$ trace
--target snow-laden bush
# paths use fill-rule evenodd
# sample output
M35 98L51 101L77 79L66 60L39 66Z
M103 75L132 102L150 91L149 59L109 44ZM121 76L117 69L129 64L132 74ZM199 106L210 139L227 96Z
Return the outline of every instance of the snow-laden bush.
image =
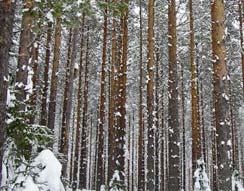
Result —
M31 182L31 174L34 167L33 164L33 160L37 153L37 152L46 148L52 143L53 137L52 133L46 126L42 126L35 124L31 123L31 119L35 113L30 105L28 101L21 103L15 98L16 93L12 86L8 93L7 106L7 113L6 140L4 146L3 170L5 173L2 180L1 185L7 188L4 190L16 190L19 188L23 187L23 182ZM21 109L20 108L24 103L25 107ZM30 190L35 190L33 186Z
M45 126L40 125L31 123L31 120L35 114L34 110L27 100L25 103L20 103L15 97L16 93L15 90L11 90L8 97L7 120L6 134L7 140L5 150L10 150L9 155L15 155L17 161L18 157L21 163L23 156L27 160L31 159L33 152L30 152L34 149L45 149L53 140L52 131ZM19 109L24 104L26 109ZM10 148L9 145L15 146Z
M232 191L244 191L244 189L242 185L241 177L239 171L235 170L233 173L232 178Z
M4 185L5 190L8 191L13 191L11 190L20 191L63 191L65 190L62 183L60 178L61 176L61 171L62 167L61 164L50 150L43 150L33 161L31 164L25 164L27 165L22 164L17 170L16 173L18 174L12 174L10 175L16 178L14 178L14 182L7 182L5 178L5 183L9 183ZM6 170L4 170L3 177L7 178L6 171ZM4 169L6 169L6 166L4 166Z
M206 173L204 161L201 159L197 161L197 168L195 172L194 173L194 181L195 179L194 187L194 191L211 191L210 189L208 176L207 175Z
M126 190L125 187L125 186L122 182L120 176L120 172L117 170L116 169L111 180L109 184L110 190L111 191L122 191Z

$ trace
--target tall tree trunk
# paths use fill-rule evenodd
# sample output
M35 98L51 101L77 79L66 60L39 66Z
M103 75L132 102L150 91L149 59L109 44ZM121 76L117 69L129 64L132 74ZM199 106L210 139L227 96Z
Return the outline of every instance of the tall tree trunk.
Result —
M195 47L194 26L194 20L192 4L192 0L189 0L189 4L190 32L190 46L189 44L190 51L190 55L191 77L191 108L192 106L191 115L192 137L192 174L194 175L195 172L197 168L197 162L201 157L201 133L199 120L198 101L198 94L196 85L197 79L198 81L197 76L195 58Z
M89 182L88 189L91 190L92 190L93 177L92 170L92 162L93 164L92 157L92 150L93 134L93 123L92 114L90 114L90 124L89 139L89 167L88 172Z
M126 119L126 91L127 73L126 75L127 69L127 62L128 40L128 24L127 26L128 18L128 6L125 11L123 13L121 17L120 35L121 39L121 51L119 54L118 78L118 82L117 95L118 95L117 102L116 123L117 121L116 128L116 145L115 154L116 166L115 170L119 173L120 180L117 180L121 186L125 186L125 149L124 151L125 143ZM126 0L125 3L129 2Z
M131 163L130 165L131 159L131 151L132 153L131 145L132 147L131 140L132 142L131 137L132 126L131 123L131 114L129 114L128 120L127 135L126 134L127 138L126 136L127 142L127 148L128 148L127 150L128 154L126 158L127 160L126 159L127 165L127 173L126 171L127 179L127 190L130 190L130 186L131 174L130 175L131 171L130 169L131 167Z
M2 174L3 152L3 146L5 139L5 129L6 125L5 121L6 117L6 103L7 99L8 79L9 57L9 53L11 45L11 39L13 28L14 19L15 7L15 2L12 2L12 0L5 0L0 2L0 69L0 90L1 88L0 95L0 185L2 181Z
M40 69L38 61L39 61L38 59L39 55L40 37L41 36L40 33L38 33L34 43L33 43L32 47L32 51L31 66L33 71L32 80L33 87L32 88L32 93L30 97L30 104L32 108L30 108L34 111L36 111L37 98L39 91L40 83L39 79L40 77L39 72L40 74ZM35 115L33 115L30 120L30 122L32 125L35 121ZM40 29L40 26L38 26L38 29Z
M208 153L206 149L207 149L206 144L206 132L204 122L204 112L203 95L203 84L201 80L200 85L200 93L199 91L200 96L199 107L199 111L201 111L200 117L201 115L201 121L200 125L202 134L202 153L205 164L208 164L208 158L207 153Z
M73 94L74 84L74 69L76 60L77 52L77 44L78 32L78 28L74 28L72 40L71 55L68 83L67 86L67 102L64 102L65 105L66 103L66 110L62 112L65 112L65 120L63 123L61 131L61 138L60 153L62 153L63 154L65 159L62 167L64 176L67 177L67 163L68 151L69 133L71 134L71 129L70 124L71 126L70 119L71 121L72 103Z
M31 53L32 34L32 30L33 19L32 10L34 6L34 1L32 0L25 0L24 3L24 8L29 10L23 13L21 27L22 29L20 34L19 51L18 63L16 75L16 91L17 89L16 98L18 102L20 102L19 110L24 110L25 106L24 102L26 99L27 91L26 87L27 83L28 71L29 61Z
M87 161L87 127L88 103L88 77L89 53L89 28L88 26L87 33L86 52L85 68L84 75L85 73L85 78L83 94L83 108L82 131L81 144L80 155L80 188L86 188L86 181Z
M154 180L155 176L154 167L154 113L153 115L154 109L154 0L148 0L148 45L147 49L148 53L147 58L147 107L148 129L148 133L147 154L147 190L154 190L155 186Z
M225 29L224 22L224 1L220 0L214 0L211 5L212 31L212 43L213 65L213 75L214 95L215 121L215 125L217 137L216 136L217 150L217 158L219 190L226 190L226 191L231 189L231 176L232 172L231 165L231 159L228 155L231 151L231 139L230 116L230 110L228 92L229 88L228 81L228 74L225 60L226 54L224 42L224 33Z
M235 170L239 169L238 166L239 162L238 164L238 144L237 131L235 125L234 114L234 110L233 112L234 105L232 96L233 96L232 92L231 81L229 81L229 89L230 101L229 99L230 103L230 115L231 127L231 131L232 147L232 169Z
M116 54L117 50L116 37L116 22L115 18L113 18L112 25L112 48L111 57L110 86L109 91L110 97L109 95L108 122L108 185L112 179L114 170L115 168L115 160L114 156L115 142L112 140L115 140L115 122L114 118L115 106L116 86L115 75Z
M46 45L45 57L44 72L44 80L43 78L44 84L42 92L41 109L41 114L40 125L47 125L47 99L49 82L49 75L48 77L49 72L50 58L51 51L50 49L52 34L52 24L50 21L48 24L47 34Z
M104 152L104 136L105 130L104 132L105 114L105 106L106 96L105 87L106 73L105 69L106 65L106 61L107 41L107 27L108 23L107 18L107 14L108 12L106 7L105 10L104 16L103 33L103 41L102 60L101 72L100 91L100 103L99 112L98 131L98 160L97 179L97 186L96 190L100 190L100 186L105 185L105 171ZM104 1L107 2L107 0Z
M62 150L63 149L62 146L64 144L65 140L65 138L63 137L65 133L66 119L67 104L69 99L68 96L69 83L71 70L71 56L72 52L73 34L73 28L70 28L69 32L69 36L67 46L68 46L67 55L67 59L65 69L65 83L63 96L63 100L62 117L62 122L61 133L60 148L58 149Z
M211 138L212 150L211 148L212 152L212 159L211 163L212 169L211 168L212 175L211 184L212 182L211 188L212 186L213 190L218 190L218 186L217 173L217 153L216 136L215 122L214 111L214 107L213 100L212 98L211 107Z
M168 27L168 39L169 47L168 45L169 54L169 72L168 87L169 101L168 108L168 112L169 144L169 171L168 188L171 190L180 190L180 173L179 144L180 133L179 130L179 123L178 119L179 115L178 108L178 97L177 80L177 68L176 51L177 47L176 24L176 5L175 0L168 0L168 16L169 20Z
M156 127L155 132L155 149L154 153L155 151L154 157L155 155L155 191L159 191L160 183L159 185L160 180L159 173L159 156L160 158L159 151L159 138L160 134L159 127L159 91L159 65L160 59L159 48L157 48L156 51L156 63L155 80L155 129Z
M166 178L165 171L165 159L167 155L164 152L168 150L167 149L165 150L166 140L165 131L165 127L164 122L165 124L164 113L164 89L162 86L161 99L161 130L161 134L160 138L161 144L161 170L160 187L161 191L164 191L165 189L165 176ZM163 76L163 65L161 68L161 76ZM160 80L162 79L161 77Z
M184 69L182 61L181 64L181 98L182 120L182 156L181 154L182 158L182 190L185 190L186 188L186 139L185 118L185 102L184 85Z
M241 53L241 57L242 73L242 79L243 85L242 83L243 93L243 101L244 99L244 47L243 42L244 44L243 39L243 16L244 4L243 0L239 0L239 14L240 30L240 39Z
M142 34L142 0L140 0L140 13L139 11L140 19L140 29L139 33L140 39L140 58L139 62L140 69L139 67L140 72L139 91L140 92L139 97L139 129L138 148L138 190L140 191L144 191L145 189L145 169L144 162L145 164L144 151L144 131L143 112L143 57L142 53L143 55L142 49L143 51Z
M56 107L57 86L58 81L58 77L57 75L59 66L60 58L61 37L61 24L62 20L61 17L57 17L56 20L55 30L55 34L54 39L55 37L54 48L54 53L52 70L51 79L50 96L49 100L48 119L48 125L49 129L54 130L55 123Z
M83 12L81 31L81 36L80 49L81 47L80 53L79 72L78 90L77 95L77 118L76 123L77 121L76 132L75 153L74 163L73 182L73 187L74 189L78 189L79 183L79 160L79 155L81 140L81 117L82 99L82 88L83 70L83 56L84 38L84 28L85 16Z

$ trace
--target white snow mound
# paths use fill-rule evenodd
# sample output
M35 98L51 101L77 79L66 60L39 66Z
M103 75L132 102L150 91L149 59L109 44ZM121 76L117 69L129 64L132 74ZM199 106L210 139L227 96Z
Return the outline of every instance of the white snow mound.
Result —
M62 183L60 179L61 175L62 166L61 164L55 156L50 150L44 150L35 158L34 162L34 166L38 166L35 168L39 170L38 175L36 179L35 178L36 182L40 183L44 183L48 188L48 190L53 191L60 191L64 190L63 184Z

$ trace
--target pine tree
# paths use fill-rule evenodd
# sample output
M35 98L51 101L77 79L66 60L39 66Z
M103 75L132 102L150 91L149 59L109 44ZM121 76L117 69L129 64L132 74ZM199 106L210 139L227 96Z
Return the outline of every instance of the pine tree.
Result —
M105 103L106 99L105 94L105 89L106 85L105 83L106 77L106 73L105 69L106 65L106 61L107 43L107 35L108 31L107 30L108 20L107 16L108 12L107 8L105 8L104 15L103 34L103 41L102 60L101 72L100 93L100 100L98 128L98 160L97 179L97 190L99 190L103 184L104 186L105 184L105 172L104 153L104 136L105 130L104 132L105 114ZM105 0L105 4L107 1Z
M140 0L140 10L139 14L140 18L140 29L139 33L140 39L140 53L139 68L140 72L139 91L140 92L139 99L139 129L138 148L138 189L139 191L143 191L145 188L145 169L144 162L145 164L144 149L144 131L143 112L143 57L142 53L143 55L142 49L143 51L142 34L142 0Z
M168 3L168 19L169 17L168 26L168 40L169 68L168 91L169 97L168 114L169 142L169 167L168 188L171 190L180 190L180 173L179 168L180 170L179 145L179 139L180 135L179 130L179 123L178 118L179 114L178 109L178 100L177 75L177 71L176 48L177 50L176 44L177 40L176 31L176 5L175 0L169 0Z
M73 93L74 86L73 83L75 77L74 76L74 70L76 60L77 52L77 46L78 32L78 28L74 28L73 32L71 48L70 62L68 78L67 84L67 97L64 97L65 100L66 98L66 102L63 103L66 104L66 110L62 112L65 112L65 119L63 122L61 132L61 140L60 151L64 156L66 160L64 161L63 166L63 172L66 177L67 177L66 171L67 169L67 164L68 148L69 134L72 134L71 131L70 125L71 121L72 103Z
M213 78L214 92L213 90L214 100L214 107L215 121L217 150L217 162L218 170L217 168L218 178L219 190L230 190L231 186L231 176L232 172L231 167L231 159L228 155L231 151L231 138L230 117L229 94L228 95L229 86L228 82L229 78L226 65L225 58L226 53L224 41L224 33L225 29L224 20L224 2L221 0L214 0L211 5L212 31L212 42Z
M197 80L197 76L195 58L195 46L194 25L194 20L193 11L192 0L189 0L189 4L190 32L190 47L189 45L190 51L190 55L191 75L191 89L192 109L191 113L192 117L191 123L192 127L192 170L193 174L194 174L197 168L197 162L201 157L201 135L200 126L199 111L198 102L199 104L198 98L197 83L196 85Z
M82 128L81 146L80 153L80 188L86 188L87 182L87 178L86 174L87 168L87 131L88 126L87 122L88 112L88 84L88 75L89 69L88 71L89 59L89 27L87 27L87 32L86 51L85 56L86 54L84 72L85 76L83 94L83 101Z
M60 58L61 39L61 35L62 23L61 15L58 15L56 19L55 28L55 32L54 36L55 40L54 45L54 52L53 63L51 78L50 97L48 111L48 127L52 130L54 130L55 121L56 109L56 104L57 88L57 84L58 78L57 74L59 66Z
M41 114L40 121L40 125L47 125L47 101L49 81L49 77L48 72L49 74L50 58L51 50L50 50L52 35L52 25L53 25L50 21L48 24L46 42L45 49L46 47L45 56L44 74L44 75L43 79L44 83L42 91L41 108Z
M154 120L154 113L153 115L154 109L154 66L155 68L154 61L154 0L148 0L148 45L147 50L148 48L147 63L147 108L148 128L148 133L147 154L147 190L154 190L155 185L154 182L154 151L154 125L155 127Z
M111 41L112 41L111 59L110 78L109 96L108 113L108 179L108 186L109 184L112 179L115 167L115 157L114 159L115 142L111 140L115 140L115 121L114 117L116 96L116 75L115 71L116 67L116 56L117 48L116 39L117 41L116 34L116 22L114 17L112 20L112 37Z
M128 40L128 7L127 7L122 11L120 21L120 46L121 46L119 54L119 64L117 70L118 68L117 84L118 82L117 93L118 97L116 101L116 108L117 106L116 115L116 132L115 134L116 138L115 157L116 165L114 171L115 174L119 174L115 181L114 179L115 188L120 189L125 189L125 152L124 147L125 147L126 113L126 91L127 73L126 75L127 69L127 62ZM123 2L127 4L129 4L127 0Z
M240 39L241 53L241 57L242 73L242 79L243 83L242 81L243 85L242 83L243 91L243 101L244 99L244 49L243 45L244 47L243 42L243 15L244 5L243 0L240 0L239 3L239 14L240 30Z
M3 147L5 140L5 130L6 126L5 122L6 116L6 103L7 99L8 79L9 57L9 52L11 45L11 40L13 28L14 19L15 7L15 3L10 0L0 1L0 56L0 90L1 88L0 95L0 184L2 180L2 175L3 153Z
M82 88L83 70L83 57L84 39L84 29L85 15L83 12L82 20L81 33L80 52L79 73L79 79L78 77L79 83L78 81L77 102L77 118L76 122L77 124L76 129L76 133L75 152L74 164L73 181L73 187L74 189L78 189L78 185L79 181L78 178L79 168L78 170L79 164L79 155L81 139L81 117L82 99Z
M24 4L24 8L28 10L23 13L21 28L22 28L20 36L19 49L18 65L17 67L18 69L16 73L16 87L15 87L17 91L16 98L19 102L20 103L19 107L19 111L24 110L25 106L24 101L26 101L26 97L28 89L26 89L27 83L28 71L28 67L30 67L29 58L30 60L31 53L32 33L33 15L34 1L30 0L25 0Z

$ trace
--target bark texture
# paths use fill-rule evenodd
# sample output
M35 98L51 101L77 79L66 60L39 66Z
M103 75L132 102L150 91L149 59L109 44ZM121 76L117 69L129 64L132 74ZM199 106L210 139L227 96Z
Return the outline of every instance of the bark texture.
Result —
M6 117L6 103L7 99L8 79L9 57L9 53L11 45L11 39L13 28L14 19L15 3L10 0L5 0L0 2L0 69L0 102L0 184L2 180L2 169L3 151L3 147L5 139L5 129L6 125L5 121Z
M154 113L153 115L154 109L154 57L154 0L148 0L148 41L148 45L147 49L148 53L147 58L147 107L148 129L148 134L147 155L147 190L154 190L155 185L154 180L155 173L154 170L154 159L155 155L154 150Z
M54 130L55 121L56 109L56 103L57 89L58 77L57 75L59 66L60 58L61 37L61 24L62 20L61 17L57 17L56 20L55 30L55 34L54 39L55 37L54 48L54 53L52 69L51 79L50 96L48 114L48 127L52 130Z
M83 71L83 57L84 39L84 25L85 17L83 13L82 22L81 36L80 49L81 47L80 53L79 72L79 78L77 96L77 120L76 133L75 152L74 164L73 181L73 187L74 189L78 189L79 177L79 158L80 152L79 154L80 149L81 139L81 118L82 100L82 89Z
M48 72L49 74L50 58L51 51L50 49L52 34L52 23L49 22L48 25L47 33L46 46L45 57L44 74L44 79L43 77L44 84L42 92L41 107L41 114L40 125L47 125L47 99L49 82L49 77Z
M197 162L201 157L201 133L200 124L199 111L198 102L199 102L198 98L197 83L196 85L197 80L197 76L195 58L195 39L194 26L194 22L193 9L192 0L189 0L189 8L190 28L190 43L189 50L190 48L190 53L189 58L190 56L191 76L191 101L192 99L191 106L192 109L191 112L192 140L192 173L194 174L195 171L197 167Z
M105 185L105 171L104 152L104 138L105 130L104 132L105 114L105 109L106 93L105 89L106 85L105 83L106 77L106 73L105 69L106 65L106 61L107 41L107 35L108 31L107 29L108 21L107 14L108 12L106 7L105 9L104 17L103 32L103 43L101 71L100 90L100 103L99 112L98 131L98 157L97 182L97 189L95 190L100 190L100 186ZM107 2L106 0L104 1Z
M28 10L23 13L21 27L22 29L20 34L19 49L19 53L17 69L16 76L16 88L15 88L17 91L16 95L16 99L20 102L19 110L24 110L25 106L24 102L26 99L26 97L28 89L26 89L28 72L28 66L30 65L29 61L31 53L32 41L32 29L33 19L32 10L34 5L34 1L30 0L25 0L24 4L24 8Z
M225 60L226 54L225 46L224 41L224 32L225 28L224 23L224 1L220 0L214 0L211 5L212 32L212 37L213 71L213 81L214 89L213 96L214 94L215 122L216 133L217 153L217 168L218 182L219 190L227 191L231 190L231 176L232 172L231 165L231 155L227 155L231 152L231 138L230 115L229 95L228 94L229 90L228 81L229 79Z
M168 39L169 47L168 45L169 63L169 68L168 91L169 96L168 113L168 123L169 133L168 131L169 136L168 140L169 148L169 161L168 188L171 190L180 190L180 154L179 149L180 145L179 143L180 139L179 124L178 117L179 119L178 94L177 65L176 52L177 48L176 44L177 40L176 31L176 5L175 0L168 0L168 19L169 17L168 25Z
M139 11L140 19L140 51L140 69L139 67L140 73L139 92L140 92L139 99L139 129L138 148L138 190L140 191L144 191L145 189L145 166L144 147L144 131L143 112L143 57L142 53L143 55L142 49L143 51L142 34L142 0L140 0L140 13Z

